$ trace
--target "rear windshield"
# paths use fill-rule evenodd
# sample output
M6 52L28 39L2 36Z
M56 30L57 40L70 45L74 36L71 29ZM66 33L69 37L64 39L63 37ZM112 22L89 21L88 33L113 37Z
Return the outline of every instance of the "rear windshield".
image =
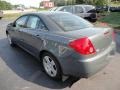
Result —
M53 21L60 27L65 31L70 31L83 29L86 28L94 26L89 22L75 15L67 13L58 13L60 14L49 15L49 16L52 20Z
M95 12L95 7L93 6L85 6L86 12Z

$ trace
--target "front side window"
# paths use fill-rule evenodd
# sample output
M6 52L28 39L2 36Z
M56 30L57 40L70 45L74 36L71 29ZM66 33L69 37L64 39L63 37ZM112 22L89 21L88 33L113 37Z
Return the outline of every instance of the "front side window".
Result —
M94 26L89 22L75 15L67 13L63 13L61 14L54 14L49 16L52 20L53 21L60 27L65 31L69 31L78 30L90 27Z
M40 19L36 16L30 16L27 23L27 28L35 29L39 27L38 26Z
M28 17L29 16L23 16L19 18L15 23L16 27L20 27L24 28L25 26L26 21Z

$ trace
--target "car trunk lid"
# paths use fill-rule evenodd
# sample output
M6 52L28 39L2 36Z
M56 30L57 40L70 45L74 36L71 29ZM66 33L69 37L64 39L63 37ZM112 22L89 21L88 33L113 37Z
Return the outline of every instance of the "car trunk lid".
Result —
M71 38L73 38L69 40L72 41L80 38L87 37L90 39L95 48L97 53L99 53L103 51L111 45L113 39L112 36L112 29L110 28L85 28L87 29L83 29L74 31L64 32L65 33L61 35L65 36L64 35Z

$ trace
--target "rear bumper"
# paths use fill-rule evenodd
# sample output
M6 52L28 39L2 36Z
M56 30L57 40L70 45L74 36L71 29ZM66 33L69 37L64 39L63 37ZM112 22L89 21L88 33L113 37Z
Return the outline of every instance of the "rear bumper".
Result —
M69 61L67 66L66 64L66 67L63 68L63 72L65 75L69 75L77 77L86 78L87 78L93 75L105 67L109 62L112 57L111 54L111 52L113 52L115 48L115 43L111 43L113 44L103 52L102 53L91 58L84 60L80 60L82 59L75 61L77 60L72 60L72 62Z
M95 13L89 13L86 17L86 18L94 20L97 20L97 14Z
M76 75L72 75L78 77L87 78L95 74L99 71L102 70L106 65L107 67L107 65L111 59L110 55L109 57L108 54L105 55L95 60L86 62L79 62L80 67L79 67L80 69L82 65L83 69L78 71L79 73Z

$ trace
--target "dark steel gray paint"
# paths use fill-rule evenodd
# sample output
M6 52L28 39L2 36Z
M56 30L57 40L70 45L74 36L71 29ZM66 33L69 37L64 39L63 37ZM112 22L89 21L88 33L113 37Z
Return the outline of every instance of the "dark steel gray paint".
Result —
M15 30L16 28L10 25L8 25L7 31L15 42L30 53L36 57L39 58L40 52L44 50L49 52L55 56L60 64L61 68L62 68L63 74L67 75L71 75L79 77L79 76L86 77L90 76L97 72L105 66L109 61L107 58L110 52L115 48L115 44L112 39L112 30L109 28L98 28L92 27L84 29L73 31L65 32L50 19L49 19L48 15L52 14L61 13L66 13L64 12L39 12L41 13L37 13L25 14L28 15L36 15L40 17L48 28L48 30L44 30L36 29L35 30L26 28L22 28L18 30ZM89 56L82 55L76 52L72 49L68 45L70 41L86 36L91 40L95 47L98 51L96 54L92 55L87 55ZM105 31L109 31L109 35L104 36ZM107 37L109 38L106 38Z

